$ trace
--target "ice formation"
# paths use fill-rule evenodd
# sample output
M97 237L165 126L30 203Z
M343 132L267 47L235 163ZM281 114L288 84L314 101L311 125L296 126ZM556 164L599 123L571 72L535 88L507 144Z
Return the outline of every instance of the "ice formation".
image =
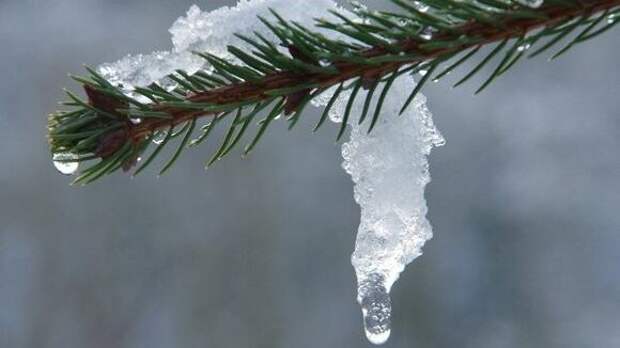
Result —
M424 96L418 95L404 115L398 116L400 108L415 84L411 76L403 76L396 80L385 100L380 121L369 135L367 121L359 126L356 117L350 120L351 140L342 146L343 166L355 183L354 196L361 209L361 218L352 263L355 269L358 283L358 300L362 309L367 338L375 344L382 344L389 338L390 332L391 301L389 295L390 289L406 265L418 257L425 242L432 237L432 228L426 217L427 207L423 192L430 179L427 157L433 147L443 145L444 139L435 127ZM333 121L340 122L349 95L342 95L330 115ZM362 113L365 95L361 94L354 103L351 114L358 115ZM327 103L323 97L317 104Z
M431 227L426 217L427 208L424 196L425 185L430 181L427 158L433 146L442 145L443 139L434 126L423 96L418 96L403 116L398 116L399 109L415 85L411 76L405 76L396 80L385 101L382 117L371 134L367 133L368 121L358 126L356 117L351 120L351 140L342 146L343 166L355 183L354 195L361 208L361 217L355 249L352 259L358 281L358 301L361 305L367 337L375 344L385 343L390 334L391 302L389 296L390 289L406 265L421 254L421 248L432 235ZM112 82L123 86L130 95L133 86L144 86L156 81L167 87L174 86L165 76L180 68L190 73L202 68L208 68L203 60L192 55L191 51L206 51L232 60L226 49L229 44L248 49L246 43L235 37L233 33L249 35L256 31L275 41L275 37L256 19L257 15L269 17L269 8L277 9L283 17L311 26L315 17L325 17L328 9L344 11L331 0L296 1L282 0L242 0L234 7L226 7L210 12L203 12L196 6L192 6L187 15L176 21L170 30L174 47L171 51L129 56L117 62L100 66L99 71ZM347 96L344 92L329 115L334 122L341 122ZM362 112L365 92L360 92L351 114L358 115ZM324 93L322 99L314 101L315 105L325 104L330 93Z
M251 37L254 31L275 42L277 38L256 17L272 18L269 8L275 9L289 20L294 20L304 25L312 26L314 18L325 17L328 9L338 10L337 4L331 0L293 1L283 0L240 0L235 7L224 7L211 11L203 11L195 4L189 9L185 17L180 17L169 30L172 36L173 49L169 51L160 51L147 54L129 55L115 63L105 63L98 67L99 72L113 84L122 85L130 95L134 86L145 86L156 81L168 87L173 87L173 82L165 77L180 68L191 74L198 70L208 68L205 60L192 53L196 51L209 53L232 60L234 58L227 50L227 46L233 45L243 49L250 49L250 45L232 34L236 33Z

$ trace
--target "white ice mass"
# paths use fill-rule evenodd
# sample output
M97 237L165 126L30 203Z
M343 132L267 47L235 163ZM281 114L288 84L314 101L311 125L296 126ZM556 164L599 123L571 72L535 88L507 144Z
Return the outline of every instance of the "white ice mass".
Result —
M342 146L343 166L355 182L354 197L361 208L361 219L352 260L358 283L358 301L362 308L366 333L369 340L378 345L389 339L390 331L391 301L389 295L390 289L406 265L422 254L422 246L432 237L432 228L426 217L427 207L424 195L425 186L431 181L427 158L433 147L444 145L444 139L433 124L432 115L426 106L426 97L418 95L407 111L400 117L399 111L415 84L412 77L405 76L397 79L386 97L382 110L383 114L372 132L368 134L368 121L359 126L355 117L349 123L352 130L350 140ZM342 95L329 116L336 122L340 122L349 95ZM363 92L356 100L351 115L362 114L365 96ZM322 98L316 102L325 105L326 99Z
M355 183L354 196L361 209L361 219L352 260L358 282L358 301L361 305L366 333L369 340L376 344L384 343L390 334L391 301L389 295L391 287L407 264L420 255L424 243L432 237L432 227L426 218L427 208L423 192L430 179L427 157L434 146L442 145L444 141L434 125L424 97L419 94L404 115L398 117L398 111L415 85L412 77L406 75L397 79L387 95L380 120L372 132L367 134L368 121L358 126L356 116L350 120L351 140L342 146L343 166ZM122 85L130 95L133 86L144 86L156 81L166 86L172 83L165 78L177 68L192 73L200 69L208 69L204 60L193 55L191 51L206 51L232 60L226 49L229 44L248 49L247 44L232 34L238 33L250 36L254 30L276 42L276 37L255 17L259 15L270 18L269 8L276 9L285 18L311 27L315 18L328 16L328 9L344 10L331 0L242 0L234 7L225 7L209 12L203 12L196 6L192 6L185 17L178 19L170 30L174 47L171 51L125 57L117 62L100 65L99 71L113 83ZM347 96L344 92L330 114L333 121L340 122ZM365 91L359 94L351 114L358 115L362 112ZM314 101L315 105L325 105L330 93L324 93L321 99Z

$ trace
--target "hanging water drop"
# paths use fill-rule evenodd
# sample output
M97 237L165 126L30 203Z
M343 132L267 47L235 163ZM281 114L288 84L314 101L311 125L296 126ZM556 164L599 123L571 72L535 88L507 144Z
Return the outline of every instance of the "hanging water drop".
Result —
M542 6L544 2L544 0L517 0L515 1L524 6L532 8L538 8Z
M157 130L159 131L155 131L152 138L152 142L157 145L161 144L164 141L168 134L168 132L164 130Z
M141 124L142 120L141 118L129 118L130 122L135 125Z
M178 83L170 78L168 77L166 77L159 81L159 83L160 87L164 89L168 92L172 92L178 87Z
M428 69L424 68L422 70L421 68L418 72L418 73L420 76L424 76L428 73Z
M618 14L610 14L607 18L607 24L612 25L610 24L614 24L618 17L619 17Z
M391 333L391 300L388 291L385 286L384 277L378 274L371 274L368 279L360 284L358 290L358 301L361 306L365 331L367 337L370 342L377 345L383 344L388 340Z
M54 153L52 159L55 167L61 174L66 175L73 175L77 171L79 167L78 156L74 154L70 153Z

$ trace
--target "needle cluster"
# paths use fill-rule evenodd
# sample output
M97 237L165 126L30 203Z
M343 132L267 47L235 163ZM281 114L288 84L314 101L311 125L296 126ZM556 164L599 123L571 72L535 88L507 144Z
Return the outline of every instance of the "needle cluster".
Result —
M216 127L227 127L220 144L206 164L211 165L245 142L242 152L247 155L254 149L274 120L284 114L290 130L295 127L309 101L326 92L332 93L331 100L316 123L315 131L322 126L337 98L346 90L352 91L338 134L340 140L351 117L358 117L358 122L366 124L369 133L378 122L384 101L397 77L403 74L425 73L402 106L401 114L428 81L437 81L470 60L477 59L477 63L454 86L459 86L485 70L485 65L495 65L476 93L480 92L524 58L537 56L563 44L550 58L557 58L578 44L604 33L620 22L620 0L507 0L389 0L397 9L392 11L376 11L357 5L354 14L334 11L331 15L337 20L317 19L313 28L282 18L274 9L270 18L258 17L278 39L274 43L258 33L250 36L237 35L252 49L229 46L228 51L235 61L204 52L195 52L209 63L205 69L192 74L179 70L169 76L176 86L172 88L155 83L137 88L132 92L141 98L127 95L121 86L115 86L91 68L85 77L72 76L84 88L86 100L67 90L68 101L62 102L70 109L51 114L49 118L49 140L52 154L67 154L60 161L88 163L74 181L79 184L86 184L120 169L138 174L151 165L166 146L176 143L176 150L159 172L164 173L172 166L186 148L196 146L211 138ZM350 115L353 101L362 94L366 97L361 115ZM495 45L489 52L478 57L482 47Z

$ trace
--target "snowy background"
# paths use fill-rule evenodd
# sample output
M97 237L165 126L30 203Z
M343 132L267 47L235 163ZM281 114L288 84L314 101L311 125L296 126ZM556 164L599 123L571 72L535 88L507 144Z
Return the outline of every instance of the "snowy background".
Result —
M45 0L0 0L0 297L0 348L208 347L367 347L355 298L355 280L349 260L359 219L359 209L352 199L352 182L340 167L340 151L333 141L338 128L334 124L313 136L310 130L316 114L306 113L306 122L291 134L279 123L247 161L232 156L205 173L200 169L209 152L204 149L188 150L170 174L159 179L153 174L133 180L119 174L85 188L73 188L51 166L45 138L46 114L54 110L63 86L74 87L66 72L81 72L81 63L97 64L118 59L128 53L143 53L171 48L167 28L190 7L194 0ZM432 182L426 194L435 236L424 249L425 254L407 268L392 293L395 306L392 337L385 347L614 347L620 345L620 155L620 71L617 67L620 43L617 30L580 47L553 64L540 58L520 65L481 96L471 97L475 84L452 90L447 81L425 89L436 124L449 142L431 155ZM197 2L204 10L234 4L234 0Z

